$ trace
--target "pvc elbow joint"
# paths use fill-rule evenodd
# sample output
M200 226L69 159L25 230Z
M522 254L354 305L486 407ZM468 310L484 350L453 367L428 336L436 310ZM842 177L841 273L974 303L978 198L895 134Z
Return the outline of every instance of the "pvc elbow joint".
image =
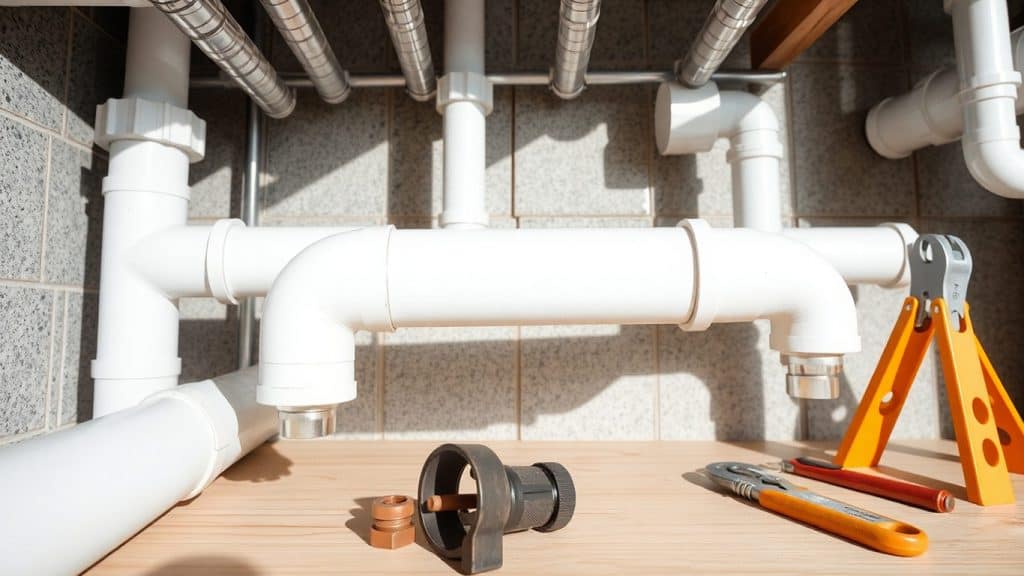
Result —
M704 330L713 323L769 319L771 323L770 347L780 353L788 367L787 390L793 396L811 398L834 398L838 396L839 377L842 370L842 355L860 350L856 311L851 294L840 274L810 247L781 235L742 229L713 230L701 220L687 220L680 224L690 232L694 244L696 269L696 298L692 316L681 328L688 330Z
M356 397L354 334L359 330L393 331L387 299L386 266L388 241L393 227L356 229L334 235L313 244L293 259L278 276L265 300L261 328L258 403L278 407L281 424L281 436L287 438L312 438L334 433L334 407Z
M1024 153L1017 140L997 140L982 142L969 141L965 138L963 145L963 154L970 174L981 186L993 193L1008 199L1024 199Z

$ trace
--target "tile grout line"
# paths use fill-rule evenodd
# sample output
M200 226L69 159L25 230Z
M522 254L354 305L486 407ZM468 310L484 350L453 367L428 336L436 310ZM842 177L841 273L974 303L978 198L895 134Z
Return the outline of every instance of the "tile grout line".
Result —
M516 330L516 356L515 354L516 388L515 414L516 422L516 438L519 442L523 439L522 422L522 359L522 327L517 325Z
M56 284L39 281L29 280L8 279L0 278L0 287L9 287L22 288L59 290L80 293L97 293L98 290L94 288L84 288L81 286Z
M58 132L62 135L66 135L68 131L70 109L68 105L70 90L71 62L72 58L75 12L74 8L67 8L68 19L67 30L67 38L65 48L64 72L65 76L63 90L62 113L61 126Z
M40 268L37 281L41 284L46 281L46 250L48 227L47 228L48 215L48 208L50 192L50 186L52 178L53 151L52 138L47 138L46 165L44 171L42 218L40 249Z
M62 426L63 418L63 404L64 376L66 372L66 368L65 364L66 360L68 330L69 310L69 295L65 291L64 298L60 359L60 367L58 385L57 391L58 393L57 416L56 427Z
M0 107L0 118L5 118L44 136L48 136L63 143L80 149L85 152L91 153L97 155L105 155L102 150L98 151L61 133L61 131L48 127L32 119L13 111Z
M47 368L45 372L43 385L44 389L44 407L43 430L51 430L50 414L51 402L52 402L51 393L52 384L55 346L54 341L56 337L55 331L56 311L57 304L56 299L58 296L63 297L63 293L54 291L50 293L55 297L50 305L49 332L49 348L47 362Z

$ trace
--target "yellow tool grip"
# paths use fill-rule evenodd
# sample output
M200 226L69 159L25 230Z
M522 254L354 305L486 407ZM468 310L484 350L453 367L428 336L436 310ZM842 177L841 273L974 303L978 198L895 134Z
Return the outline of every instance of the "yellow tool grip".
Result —
M881 521L874 521L776 490L765 490L760 493L759 502L765 508L816 527L836 534L882 552L900 556L916 556L921 554L927 549L928 543L927 535L919 529L911 525L875 515L871 513L866 514L877 518ZM848 507L859 512L859 509Z

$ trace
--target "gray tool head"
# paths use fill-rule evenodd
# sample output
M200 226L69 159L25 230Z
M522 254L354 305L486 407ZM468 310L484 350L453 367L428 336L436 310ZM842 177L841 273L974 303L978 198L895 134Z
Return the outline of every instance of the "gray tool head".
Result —
M919 308L916 323L918 327L922 326L931 314L931 303L933 299L940 298L944 300L951 316L950 320L953 326L959 328L965 316L966 293L972 269L972 260L971 255L965 243L957 237L950 235L927 234L919 237L910 251L909 256L912 277L910 294L919 300Z

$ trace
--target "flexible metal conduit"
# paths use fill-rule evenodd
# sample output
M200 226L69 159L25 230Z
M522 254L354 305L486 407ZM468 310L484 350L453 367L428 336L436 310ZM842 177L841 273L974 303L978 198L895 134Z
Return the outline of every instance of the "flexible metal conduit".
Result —
M762 7L766 4L768 0L718 0L704 25L684 59L676 62L675 70L677 78L680 82L693 87L699 87L708 82L712 75L719 67L747 29L755 20Z
M585 88L585 75L589 62L600 12L600 0L561 0L560 19L555 65L551 81L551 89L558 96L564 99L576 98Z
M152 4L167 15L207 56L239 84L246 93L272 118L284 118L294 110L295 96L219 0L151 0Z
M262 4L290 48L305 70L322 99L330 103L340 103L348 97L350 90L347 74L338 61L324 34L323 30L306 0L261 0Z
M436 78L428 41L422 8L419 0L379 0L404 77L408 93L416 100L425 101L433 97L436 90Z

